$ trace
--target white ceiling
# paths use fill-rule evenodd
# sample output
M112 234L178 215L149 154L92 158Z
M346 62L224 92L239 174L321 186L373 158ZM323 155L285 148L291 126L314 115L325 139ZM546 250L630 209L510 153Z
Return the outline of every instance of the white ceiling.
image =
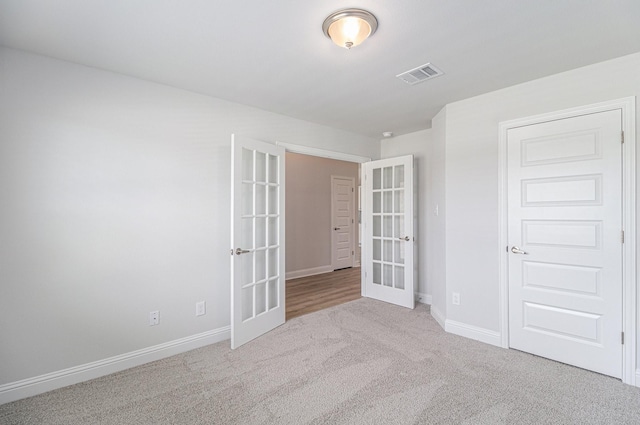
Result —
M357 0L347 3L337 0L1 0L0 5L0 44L149 80L377 138L386 130L398 135L430 127L430 119L447 103L589 64L640 51L640 0L401 0L391 1ZM321 32L322 21L333 11L346 7L362 7L376 14L380 25L376 34L360 46L348 51L335 46ZM441 69L445 75L414 86L402 82L394 75L429 62Z

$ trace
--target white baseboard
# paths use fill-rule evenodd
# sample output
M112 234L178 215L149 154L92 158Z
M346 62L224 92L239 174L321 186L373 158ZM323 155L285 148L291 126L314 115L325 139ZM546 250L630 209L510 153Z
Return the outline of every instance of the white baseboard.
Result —
M635 380L634 386L639 387L640 387L640 369L636 369Z
M432 304L432 296L424 293L416 292L415 295L415 300L419 303L430 305Z
M461 336L496 346L502 347L501 334L497 332L451 320L446 320L444 328L446 332L452 333Z
M30 378L6 384L0 386L0 405L23 398L32 396L63 387L103 376L188 351L225 340L230 338L230 326L221 328L138 350L101 360Z
M442 328L444 331L445 327L445 318L444 316L435 306L431 305L431 307L430 311L432 316L436 321Z
M316 275L319 274L328 273L333 271L333 267L330 265L326 266L323 266L306 269L294 271L286 272L285 277L286 280Z

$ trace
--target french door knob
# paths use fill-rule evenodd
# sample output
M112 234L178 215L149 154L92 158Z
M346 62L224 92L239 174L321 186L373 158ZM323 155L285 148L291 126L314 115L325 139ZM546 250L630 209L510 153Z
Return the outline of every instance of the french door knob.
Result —
M249 253L251 251L249 250L244 250L240 248L237 248L235 251L235 253L236 255L240 255L245 253Z
M334 227L334 231L335 229L336 231L341 229L338 227Z
M410 241L410 237L408 236L404 236L406 237L400 237L398 238L399 240Z
M522 250L516 246L514 246L511 248L511 252L517 254L522 254L527 255L528 253L523 250Z

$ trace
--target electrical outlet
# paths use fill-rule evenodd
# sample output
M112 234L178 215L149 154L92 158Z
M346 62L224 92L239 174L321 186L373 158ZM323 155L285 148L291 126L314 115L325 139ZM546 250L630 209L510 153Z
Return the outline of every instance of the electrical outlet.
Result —
M151 326L158 325L159 323L159 311L151 311L149 315L149 325Z
M453 292L452 295L452 304L455 305L460 305L460 293L457 292Z
M206 315L206 305L205 301L201 301L196 303L196 316Z

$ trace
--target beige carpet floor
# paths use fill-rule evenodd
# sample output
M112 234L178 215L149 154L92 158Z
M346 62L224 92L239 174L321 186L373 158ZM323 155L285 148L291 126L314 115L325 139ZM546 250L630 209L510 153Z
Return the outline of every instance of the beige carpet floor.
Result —
M234 351L230 349L227 341L94 380L0 406L0 424L356 424L640 424L640 389L625 385L618 380L516 351L502 349L445 333L432 319L426 306L420 305L413 311L365 298L294 319L268 334Z

